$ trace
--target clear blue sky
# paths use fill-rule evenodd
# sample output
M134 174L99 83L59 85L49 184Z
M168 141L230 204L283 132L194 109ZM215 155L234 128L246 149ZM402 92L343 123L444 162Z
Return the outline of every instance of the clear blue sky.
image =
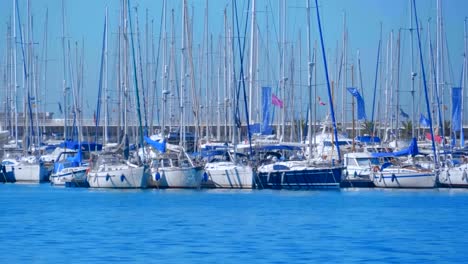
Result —
M373 87L377 48L381 22L383 26L383 44L386 45L391 30L397 33L399 28L409 28L409 0L320 0L319 2L326 47L332 76L335 74L334 62L341 52L341 43L343 28L343 14L346 13L349 38L349 64L356 64L356 51L360 50L363 83L362 87L367 106L368 115L370 115L370 93ZM72 44L77 41L80 47L83 38L85 53L85 88L86 94L84 110L88 117L93 112L98 84L102 34L105 7L108 6L110 15L109 21L111 34L109 40L111 48L115 42L118 20L119 0L65 0L66 16L66 35ZM49 11L48 42L48 69L49 73L47 91L48 110L58 114L57 102L61 100L62 94L61 15L61 0L33 0L32 5L32 13L34 17L35 41L39 43L35 47L38 55L42 53L45 13L47 7ZM465 17L468 16L468 1L460 0L443 1L445 27L454 82L458 82L461 69L463 50L463 25ZM297 44L298 34L302 32L302 45L305 45L305 32L306 28L305 17L305 0L287 0L287 35L289 40ZM270 45L275 46L274 29L278 30L278 0L257 0L257 4L260 34L266 35L266 5L271 11L268 16L270 23ZM155 41L157 42L162 0L132 0L131 5L139 7L140 30L144 30L146 11L148 9L149 18L155 21ZM231 0L209 0L209 29L216 39L223 31L223 8L228 5L228 13L231 9ZM188 0L190 12L194 12L193 16L194 44L201 45L203 33L205 0ZM5 59L6 43L6 25L12 13L12 0L1 0L0 5L0 16L2 20L0 31L0 56L2 63L2 72ZM409 90L409 38L409 31L402 31L402 49L401 90ZM420 19L424 29L431 17L431 28L434 33L436 13L436 0L418 0L417 5ZM181 28L181 1L170 0L168 5L175 10L176 28ZM19 0L22 23L26 22L27 8L27 0ZM315 10L312 10L312 41L318 40ZM408 94L402 94L402 108L410 110ZM239 8L246 7L246 0L239 0L238 4ZM319 83L323 81L322 67L318 69L319 79ZM276 58L279 54L270 47L272 56ZM423 46L427 37L427 32L423 33ZM279 71L274 66L270 66L273 73ZM265 42L258 44L264 49ZM325 91L321 90L320 94L325 97ZM180 29L176 33L180 38ZM302 81L306 83L305 74ZM305 56L301 61L306 63ZM432 34L433 42L436 34ZM110 54L116 50L110 50ZM114 63L112 59L108 63Z

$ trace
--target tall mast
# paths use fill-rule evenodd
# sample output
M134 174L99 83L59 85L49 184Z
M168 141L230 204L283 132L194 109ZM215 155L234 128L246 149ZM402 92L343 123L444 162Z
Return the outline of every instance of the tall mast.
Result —
M123 46L124 44L123 51L123 74L123 89L124 99L123 97L124 109L123 108L124 115L123 117L124 121L124 136L123 140L125 140L128 135L128 99L128 88L129 84L128 77L128 36L127 7L127 3L125 2L129 0L127 0L123 0L123 33L124 41Z
M184 131L185 127L184 118L184 106L185 88L186 78L185 74L186 66L185 50L187 47L185 46L187 37L185 33L186 33L186 21L187 17L186 10L186 0L183 0L182 11L182 27L181 50L181 74L180 72L181 79L179 96L180 96L179 100L180 118L180 140L179 145L185 147L185 135Z
M163 0L163 23L164 27L163 48L163 57L162 70L161 72L162 76L161 81L163 105L162 110L162 119L160 132L164 139L165 135L165 130L166 110L166 106L167 96L169 92L167 88L168 71L167 58L167 24L166 20L167 16L167 1Z
M307 55L308 83L307 81L308 86L307 87L309 100L308 101L308 130L307 134L309 146L308 147L308 160L310 161L312 157L312 100L313 102L312 95L312 68L313 66L311 54L311 44L310 21L310 0L306 0L307 6Z
M62 85L64 98L63 104L64 103L63 111L64 115L64 139L67 140L67 107L68 109L67 102L67 95L66 97L67 91L67 82L66 84L67 77L66 70L66 66L65 35L65 13L64 1L66 0L62 0L62 35L61 37L62 41L63 71L63 81Z
M224 107L225 114L224 131L224 135L223 139L224 141L228 141L228 112L229 96L229 92L230 90L228 89L229 85L228 66L228 36L227 15L227 9L225 8L223 12L224 28L224 49L223 47L224 55L223 67L224 73L223 75L224 79Z
M413 29L414 31L413 24L413 14L412 10L413 4L412 0L410 0L410 29L409 27L410 35L410 41L411 49L410 47L411 53L411 92L412 106L411 121L412 125L412 129L411 133L413 139L415 135L414 127L415 128L414 116L415 114L415 88L414 81L415 83L415 78L417 75L414 68L414 54L413 33ZM418 25L415 26L418 27Z
M346 14L344 11L343 16L343 72L342 93L342 131L346 131L346 107L347 99L346 101L347 93L346 89L347 81L347 37L346 18Z
M444 92L444 81L442 78L442 22L442 16L441 18L442 10L441 1L437 0L437 12L436 43L436 79L438 83L436 84L438 92L437 96L441 101L441 105L444 106L444 100L443 96ZM437 128L441 128L443 134L445 127L442 119L442 123L438 124ZM445 114L443 110L442 115L445 120Z
M286 100L286 83L288 79L286 76L286 19L287 13L286 4L286 0L283 0L282 3L283 16L282 23L283 23L282 28L282 71L281 75L282 79L282 100ZM282 141L283 141L285 137L286 113L286 107L285 105L281 108L282 116L282 128L281 137Z
M397 67L396 86L396 112L395 116L396 120L396 147L398 147L399 131L399 119L400 99L400 94L399 96L400 90L400 47L401 41L400 43L401 37L401 30L398 31L397 46Z
M15 131L15 145L17 145L18 141L18 90L17 69L16 70L17 63L17 50L16 45L17 45L16 24L16 18L17 0L13 0L13 42L14 40L13 47L13 64L14 86L14 107L15 115L14 113Z
M105 33L106 31L105 36L104 57L104 99L105 97L104 104L104 134L103 139L104 147L108 142L108 119L109 121L108 112L108 8L106 5L105 12L105 26L106 24Z
M321 46L324 65L325 77L326 77L327 85L328 96L330 108L331 117L334 130L335 143L337 147L338 161L341 162L341 154L338 142L339 142L338 137L334 110L333 105L332 94L332 89L330 83L328 71L327 61L326 57L325 48L322 31L320 17L318 5L318 0L315 0L316 6L317 6L316 10L318 26L320 37Z
M464 65L463 69L464 69L462 90L461 95L462 93L461 100L461 113L460 140L460 147L463 148L465 144L464 139L464 133L463 126L464 122L463 116L464 118L463 112L464 114L464 95L466 90L467 82L467 75L468 71L467 66L468 68L467 54L468 50L467 43L468 45L467 24L467 18L465 18L464 23Z
M143 127L141 117L141 116L139 93L137 75L136 58L135 47L134 43L133 36L134 35L130 34L130 38L132 47L132 52L133 72L134 78L136 106L137 114L138 118L139 132L139 143L141 148L143 148L143 152L144 152L143 143ZM128 13L129 17L128 16L129 21L130 33L132 33L132 23L130 11L130 0L127 0L128 9Z
M255 80L255 58L256 36L256 1L252 0L252 6L251 13L252 11L251 30L250 49L249 82L249 120L253 123L254 123L253 116L253 105L254 97L253 99Z
M46 8L45 22L44 31L44 58L43 56L44 66L43 76L44 86L44 92L46 88L47 90L47 75L48 55L48 8ZM43 131L45 134L45 121L46 115L44 110L43 120ZM45 111L45 107L47 104L47 96L43 96L44 104L44 108L43 108Z

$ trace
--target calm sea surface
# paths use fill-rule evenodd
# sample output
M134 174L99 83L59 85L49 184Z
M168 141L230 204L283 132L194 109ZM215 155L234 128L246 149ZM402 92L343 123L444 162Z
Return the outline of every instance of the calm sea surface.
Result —
M466 263L468 247L468 190L395 190L361 189L333 191L307 191L169 190L106 190L53 187L49 185L0 184L0 219L1 263L78 263L118 262L147 263L380 263Z

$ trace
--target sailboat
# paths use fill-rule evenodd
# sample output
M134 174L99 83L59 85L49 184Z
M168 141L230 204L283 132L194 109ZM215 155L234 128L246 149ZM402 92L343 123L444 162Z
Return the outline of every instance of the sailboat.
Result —
M465 49L465 53L462 78L462 88L454 88L452 93L453 103L452 101L453 111L452 122L458 122L453 124L457 129L453 130L460 130L460 149L451 153L451 158L447 160L445 166L441 169L438 180L438 184L443 187L468 187L468 161L464 142L463 123L463 112L464 98L463 96L466 85L468 74L468 61L467 57L468 47L467 20L465 19L464 23L465 33L464 31L465 39L464 47ZM455 155L463 157L460 159L455 159Z
M233 123L234 129L233 144L230 148L227 143L220 145L222 146L211 145L213 149L206 152L208 161L204 167L204 178L206 181L201 185L206 188L222 188L245 189L251 189L255 187L254 179L255 173L253 168L249 161L249 159L246 155L238 153L238 143L237 136L239 132L238 128ZM256 5L254 0L252 3L252 36L255 36L254 32ZM250 71L253 72L252 57L255 55L251 54L251 60ZM250 95L252 92L252 77L250 80ZM234 97L235 102L240 102L240 98L237 96ZM236 83L232 82L230 86L236 89ZM247 118L247 123L249 123L250 118L246 112ZM243 70L241 70L241 79L243 79ZM252 38L252 48L255 38ZM252 111L251 105L249 106L250 112ZM270 98L267 98L267 103L269 103ZM234 121L236 117L231 120Z
M180 127L177 135L179 145L167 143L171 138L171 132L166 138L165 129L165 123L166 97L169 92L163 91L163 121L161 134L143 138L150 147L145 150L150 158L150 164L151 176L148 183L149 187L164 188L199 188L202 181L202 166L195 164L192 159L187 153L186 149L187 143L187 133L184 122L184 112L182 107L180 114ZM185 1L183 1L183 23L182 54L181 91L180 89L181 96L179 100L180 105L184 105L183 100L185 80L185 74L186 50L188 38L186 37L188 29L187 26L187 5ZM171 53L171 59L175 61L175 54ZM175 77L174 71L171 78ZM174 26L172 15L172 26ZM167 6L164 3L164 8ZM174 27L171 29L174 31Z
M310 131L312 107L312 68L312 64L309 62L309 76L308 80L309 100L309 146L307 159L302 151L307 148L304 144L290 143L282 143L274 145L267 145L256 151L264 153L263 160L257 170L257 187L262 188L287 189L305 189L328 188L339 188L344 167L341 163L340 147L337 143L337 153L338 160L318 162L311 159L311 131ZM325 52L318 8L316 9L322 48L322 50L327 81L328 92L330 109L336 142L338 141L333 105L331 99L331 93ZM307 0L308 47L308 60L311 61L310 42L310 2Z
M389 162L385 163L380 167L376 165L373 169L373 181L376 187L395 188L431 188L435 187L436 181L436 173L438 169L437 158L434 140L432 137L432 148L434 155L434 162L435 166L434 170L421 167L414 164L407 164L403 165L397 162ZM430 130L433 138L432 121L427 88L425 70L423 60L419 27L416 26L417 38L418 36L419 51L424 88L428 119ZM402 150L397 153L393 153L393 156L407 155L411 155L413 156L418 153L418 150L416 138L413 138L410 146L406 150ZM416 25L418 25L418 20L415 2L414 0L412 2L412 7L414 11ZM388 153L374 153L374 157L390 155Z
M82 163L82 152L81 148L77 151L70 150L61 152L54 163L54 168L52 173L50 177L50 181L52 185L57 186L64 186L68 182L73 182L79 186L83 186L87 185L86 178L86 174L88 169L88 165Z
M152 147L146 150L151 158L150 164L151 176L148 181L148 187L163 188L199 188L201 185L203 173L202 166L195 165L190 156L186 153L185 149L181 146L170 144L165 142L166 139L159 139L145 137L145 141Z
M254 171L252 167L248 162L248 157L235 152L235 148L223 147L208 152L209 159L204 168L204 178L206 178L206 182L204 182L202 186L208 188L220 188L251 189L255 187L254 180Z
M34 133L34 128L32 120L33 116L31 102L32 98L31 94L32 86L31 77L34 73L26 63L27 59L33 61L33 55L30 49L26 54L24 46L26 42L32 43L31 34L28 34L29 40L23 41L23 34L19 13L18 0L13 0L13 28L15 43L13 50L15 63L13 67L15 87L19 87L17 82L16 75L16 20L18 20L20 40L23 58L23 76L25 109L28 109L28 114L24 113L25 121L31 121L25 125L26 131L24 134L23 149L16 148L18 142L17 131L17 120L15 120L16 128L15 143L15 148L11 149L4 149L3 157L0 170L4 181L29 182L43 182L48 180L49 173L43 162L38 158L36 150L37 145L30 144L32 140L36 139ZM32 32L31 21L31 15L28 13L28 33ZM15 119L17 118L17 105L15 102Z
M129 159L129 141L127 131L127 99L125 99L124 114L125 112L125 128L121 143L116 149L92 155L88 171L87 178L90 187L95 188L147 188L148 176L147 166L143 164L138 155L133 159ZM141 119L139 112L138 86L136 78L136 70L134 49L132 49L133 53L133 67L134 71L136 100L139 120L140 122L140 135L142 139ZM126 16L128 10L128 16L129 26L131 30L130 2L124 2L123 6L124 10L123 14ZM103 50L103 54L105 45L107 29L107 13L104 27ZM127 38L127 19L126 17L121 21L125 21L124 30L125 38ZM128 86L128 80L125 75L124 85ZM130 37L133 45L133 37L130 29ZM140 141L140 146L144 145L141 139ZM101 62L105 58L102 55ZM128 50L124 48L124 53ZM124 68L127 67L125 62Z

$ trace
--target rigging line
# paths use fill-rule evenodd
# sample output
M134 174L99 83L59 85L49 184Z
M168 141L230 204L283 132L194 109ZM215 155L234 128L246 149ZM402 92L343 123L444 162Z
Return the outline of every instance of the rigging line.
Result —
M159 33L158 44L157 56L156 61L155 74L154 77L156 81L157 79L159 66L160 52L161 43L162 35L163 18L165 18L164 13L164 8L162 8L161 11L161 16ZM156 91L154 91L153 96L153 102L156 102L156 107L159 111L159 104L157 99L156 101ZM158 125L160 124L160 117L158 113L157 117ZM157 83L155 80L155 85L154 89L157 90L156 83ZM153 113L154 111L154 103L153 105ZM154 57L154 51L153 53L153 59ZM164 89L164 87L161 88Z
M426 79L425 69L424 67L422 49L420 33L418 20L415 0L413 0L413 6L415 17L417 33L419 50L421 67L423 80L425 95L426 105L429 122L430 129L431 133L432 145L434 157L435 167L437 170L439 166L437 160L436 150L434 136L432 121L430 107L427 88Z
M449 72L450 81L452 85L455 84L453 70L453 66L451 62L451 59L448 47L447 33L445 30L444 34L445 44L445 48L447 56L447 61Z
M439 86L437 78L436 69L436 65L434 59L432 41L429 34L430 53L431 57L431 61L433 72L432 77L433 75L434 87L435 92L434 90L435 95L438 113L438 118L441 134L442 138L444 138L444 131L442 128L443 120L441 108L440 99L438 95L439 95ZM442 141L443 145L444 150L445 148L445 141ZM444 151L444 156L446 156L445 153Z
M130 31L130 36L132 47L132 55L134 79L135 84L136 104L137 112L138 116L139 128L139 139L140 147L144 148L143 147L143 132L141 116L140 103L138 87L137 73L135 48L133 36L132 20L131 17L130 0L127 1L129 21ZM145 152L144 150L143 153Z
M315 0L316 6L316 10L318 25L320 37L322 53L323 60L326 79L327 81L327 86L330 109L333 127L334 129L335 143L337 148L338 160L341 164L341 154L340 150L337 130L334 112L333 101L331 93L330 81L329 78L327 62L326 58L325 47L324 43L322 30L320 18L318 3L318 0Z
M98 139L98 128L100 116L101 101L102 91L103 73L104 57L105 41L107 33L106 28L106 18L104 21L103 40L102 44L101 63L99 77L98 94L96 111L95 120L95 129L96 133L95 136L95 140L96 144L98 142L97 137Z
M274 75L274 71L272 65L273 67L274 63L271 63L269 51L268 49L265 53L266 53L267 67L273 77ZM266 42L262 35L260 29L258 22L256 23L257 27L257 31L259 39L261 44L264 43L268 42L268 39L266 39ZM263 80L259 80L257 77L257 81L261 81ZM271 80L266 80L266 82L269 82Z
M275 23L273 23L274 33L275 33L276 41L275 43L277 44L278 51L281 53L280 41L279 39L280 37ZM274 15L273 11L272 13L271 11L272 21L276 21ZM271 8L273 5L271 4L271 0L269 0L269 4ZM270 10L272 11L272 7Z
M247 14L246 21L244 31L244 41L242 49L239 49L240 61L240 75L241 81L238 86L237 97L238 99L239 95L241 86L242 83L242 86L244 94L244 106L246 115L247 127L247 132L249 141L249 145L250 155L252 158L253 152L251 140L251 136L250 125L249 114L247 105L247 101L245 87L245 82L243 66L245 51L246 42L246 38L245 37L247 33L248 22L249 16L247 12ZM236 17L237 32L240 34L239 29L239 22L237 14L237 6L236 1L234 1ZM238 105L239 101L237 99L236 117L238 117L239 113ZM239 47L241 46L240 39L239 37L238 39L238 43ZM250 0L248 0L247 4L249 9L250 5Z

